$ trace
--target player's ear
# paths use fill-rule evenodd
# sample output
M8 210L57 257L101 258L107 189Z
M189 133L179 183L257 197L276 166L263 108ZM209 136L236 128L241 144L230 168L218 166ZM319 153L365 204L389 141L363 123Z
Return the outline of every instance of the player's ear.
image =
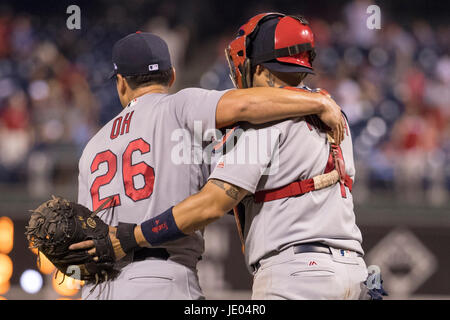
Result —
M117 74L116 87L118 95L120 101L122 106L124 107L129 103L128 94L128 85L124 77L119 74Z
M263 73L265 71L263 70L267 70L261 65L257 65L255 69L255 75L259 75Z
M117 74L117 90L119 94L121 96L125 94L127 85L126 82L125 78L119 74Z
M263 71L268 70L261 65L257 65L253 74L253 87L259 87L266 86L266 82L267 74Z
M172 67L172 77L170 81L168 86L169 88L172 87L172 86L174 83L176 79L176 72L175 68Z

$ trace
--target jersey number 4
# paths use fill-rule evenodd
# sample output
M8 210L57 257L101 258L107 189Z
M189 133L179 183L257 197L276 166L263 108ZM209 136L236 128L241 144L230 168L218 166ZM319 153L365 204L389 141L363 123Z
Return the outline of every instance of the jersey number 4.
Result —
M150 152L150 144L141 138L130 142L122 155L122 180L126 196L136 202L137 201L149 198L153 192L155 176L154 169L143 161L132 165L132 156L134 152L139 152L143 154ZM94 211L99 207L108 196L100 199L99 190L102 186L108 185L115 178L118 169L117 156L110 149L97 154L92 163L90 169L92 174L96 172L99 168L100 164L106 163L108 168L106 173L97 177L93 182L90 191L92 199L92 206ZM112 201L104 208L121 205L120 194L115 194ZM139 175L143 176L144 184L141 188L135 188L134 177Z

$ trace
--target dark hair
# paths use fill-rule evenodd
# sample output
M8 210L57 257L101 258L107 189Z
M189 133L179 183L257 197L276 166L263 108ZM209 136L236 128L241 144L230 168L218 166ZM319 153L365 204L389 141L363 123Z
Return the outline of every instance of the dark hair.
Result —
M295 73L286 73L273 71L263 66L266 69L273 75L278 78L285 82L290 86L296 87L297 86L310 74L306 72L302 72L296 73L299 77L293 77L291 76ZM256 71L256 66L251 69L251 78L253 82L253 79L254 74Z
M280 73L278 73L275 75L290 86L296 87L297 86L310 74L305 72L299 72L301 73L296 73L297 77L295 77L289 76L289 73L286 74ZM273 72L269 70L272 74L275 73ZM286 77L284 77L284 75L288 76Z
M158 84L168 86L173 76L173 68L165 71L160 71L149 74L133 76L126 76L125 78L130 88L134 90L138 88L148 86L154 84Z

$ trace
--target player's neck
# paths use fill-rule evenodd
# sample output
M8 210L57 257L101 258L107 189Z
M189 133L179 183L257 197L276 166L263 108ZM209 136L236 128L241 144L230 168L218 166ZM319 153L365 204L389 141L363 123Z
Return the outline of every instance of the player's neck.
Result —
M138 88L132 91L129 98L129 101L133 101L132 100L147 94L154 93L168 93L168 89L170 89L166 86L160 85L149 85L151 86L141 87L143 88Z

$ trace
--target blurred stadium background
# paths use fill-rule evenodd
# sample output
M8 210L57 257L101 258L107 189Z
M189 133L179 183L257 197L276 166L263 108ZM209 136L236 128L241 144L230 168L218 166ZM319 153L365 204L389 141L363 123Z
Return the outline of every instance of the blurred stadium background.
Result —
M190 86L221 90L232 87L222 49L246 19L264 10L306 15L315 33L318 55L315 65L317 75L307 80L309 86L326 88L348 115L353 135L357 172L354 196L358 223L363 233L367 263L380 266L390 298L450 298L450 112L450 27L448 19L449 3L444 1L312 1L272 0L180 1L130 1L43 1L0 2L0 297L7 299L79 299L79 291L67 279L61 284L60 275L54 280L54 268L42 256L40 268L36 262L36 253L28 249L24 234L28 211L54 193L75 200L77 196L77 163L84 145L97 130L121 110L114 84L105 79L111 67L111 49L114 42L126 34L140 30L156 33L167 40L177 72L176 90ZM227 217L206 229L206 253L199 267L202 286L209 299L249 299L252 280L244 265L232 217ZM66 29L66 7L76 3L81 9L81 30ZM371 30L366 27L367 8L372 3L381 7L381 30Z

